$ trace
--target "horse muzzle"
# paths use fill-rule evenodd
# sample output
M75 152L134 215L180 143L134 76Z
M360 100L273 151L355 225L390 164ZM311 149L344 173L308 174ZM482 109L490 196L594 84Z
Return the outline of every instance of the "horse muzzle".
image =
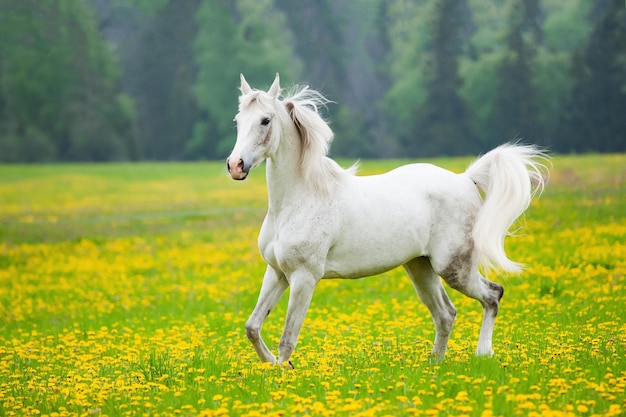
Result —
M230 174L232 179L239 180L245 180L250 170L250 166L244 163L243 159L239 158L228 158L226 161L227 169Z

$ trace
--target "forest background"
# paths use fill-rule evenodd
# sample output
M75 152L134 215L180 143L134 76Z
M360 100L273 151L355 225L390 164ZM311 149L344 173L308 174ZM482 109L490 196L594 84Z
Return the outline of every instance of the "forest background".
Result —
M127 0L0 0L0 162L217 159L225 156L234 142L239 73L244 73L252 86L266 89L279 71L283 86L304 82L333 100L325 114L336 134L333 156L372 158L449 156L475 154L512 139L541 144L557 152L626 152L626 10L624 0Z

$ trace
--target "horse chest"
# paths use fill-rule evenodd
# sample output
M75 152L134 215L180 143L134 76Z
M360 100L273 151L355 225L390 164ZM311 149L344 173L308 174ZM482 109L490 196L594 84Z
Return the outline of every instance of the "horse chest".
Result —
M260 253L267 264L280 271L287 273L302 266L312 269L323 269L322 265L327 254L330 244L328 225L319 219L311 222L311 218L303 219L298 216L282 216L278 217L268 214L262 226L258 242Z
M275 245L277 237L273 219L268 215L265 219L262 225L258 239L258 245L260 253L266 263L279 270L275 250Z

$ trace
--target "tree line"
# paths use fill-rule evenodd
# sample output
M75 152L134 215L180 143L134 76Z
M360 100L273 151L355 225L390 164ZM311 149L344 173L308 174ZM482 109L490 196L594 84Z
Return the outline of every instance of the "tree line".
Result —
M626 152L626 8L623 0L315 0L0 0L0 162L217 159L226 156L236 136L232 120L236 111L239 73L244 73L253 87L267 88L279 71L283 86L303 82L323 92L332 102L324 113L336 134L333 156L374 158L477 154L510 139L541 144L557 152Z

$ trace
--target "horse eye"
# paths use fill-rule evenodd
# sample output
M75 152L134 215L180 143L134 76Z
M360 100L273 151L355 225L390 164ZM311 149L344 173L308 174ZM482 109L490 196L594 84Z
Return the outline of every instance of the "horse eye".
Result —
M266 117L262 119L261 124L261 125L266 126L271 122L270 118Z

